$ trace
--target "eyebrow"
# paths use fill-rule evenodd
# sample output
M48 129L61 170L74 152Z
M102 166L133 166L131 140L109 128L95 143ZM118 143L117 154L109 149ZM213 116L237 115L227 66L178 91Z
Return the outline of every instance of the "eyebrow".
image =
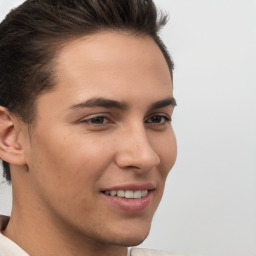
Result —
M161 108L165 107L170 106L174 107L178 105L177 104L176 101L174 97L172 97L162 100L159 101L152 104L150 108L150 112L152 110Z
M126 110L128 109L128 105L126 103L113 100L105 98L100 97L98 98L92 98L84 102L71 106L71 109L88 108L102 107L107 108L114 108L122 110ZM175 98L171 97L163 100L158 101L152 104L149 109L150 110L171 106L175 107L177 105L176 102Z
M114 108L122 110L126 110L128 107L128 105L124 103L113 100L100 97L98 98L92 98L84 102L74 105L71 107L72 109L83 108L90 108L99 107L110 108Z

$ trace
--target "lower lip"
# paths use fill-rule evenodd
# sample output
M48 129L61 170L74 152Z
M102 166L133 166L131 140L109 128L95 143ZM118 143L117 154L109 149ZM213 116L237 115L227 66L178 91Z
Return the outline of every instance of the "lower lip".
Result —
M104 194L102 194L106 200L112 204L115 207L123 211L130 213L137 213L141 212L147 208L151 202L152 198L152 192L148 191L150 192L144 197L137 199L129 199L115 196L111 196Z

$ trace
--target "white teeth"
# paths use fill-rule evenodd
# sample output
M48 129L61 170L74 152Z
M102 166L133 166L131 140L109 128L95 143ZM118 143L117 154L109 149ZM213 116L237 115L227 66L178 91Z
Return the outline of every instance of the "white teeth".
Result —
M139 190L135 191L129 190L113 190L111 191L105 191L104 193L107 195L120 197L124 198L123 197L130 199L138 199L144 197L148 194L148 190Z
M118 190L117 192L117 196L120 197L125 197L125 191L123 190Z
M134 192L129 190L125 191L125 198L134 198Z
M144 197L148 194L148 190L142 190L142 192L141 196Z
M112 196L116 196L117 195L117 191L110 191L110 195Z
M135 191L134 194L134 198L141 198L142 196L142 191Z

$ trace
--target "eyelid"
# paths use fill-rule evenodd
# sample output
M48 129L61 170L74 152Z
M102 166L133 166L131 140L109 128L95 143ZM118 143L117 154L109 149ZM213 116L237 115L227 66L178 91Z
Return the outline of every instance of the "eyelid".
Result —
M155 112L157 113L153 113L149 115L145 118L145 120L149 119L155 116L158 116L165 117L169 120L171 121L171 119L172 119L170 114L168 114L160 112Z
M102 117L109 118L109 114L107 113L101 112L103 113L100 113L90 114L81 118L80 121L85 120L89 120L96 117Z
M102 124L100 125L103 125L107 123L111 123L111 120L108 114L104 113L101 113L97 114L92 114L87 116L80 119L79 122L91 124L89 123L92 119L97 118L103 118L107 120L107 122L105 122ZM92 125L94 124L92 123L91 123Z
M145 124L150 126L150 127L154 126L152 127L166 127L166 125L170 124L172 120L170 116L166 114L160 113L162 114L155 114L150 116L145 120ZM161 119L163 118L165 119L158 122L151 121L149 120L155 117L160 117Z

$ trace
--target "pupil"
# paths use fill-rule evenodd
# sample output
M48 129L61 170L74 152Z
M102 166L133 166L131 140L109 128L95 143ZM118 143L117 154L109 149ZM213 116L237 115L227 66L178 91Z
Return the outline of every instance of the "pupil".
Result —
M152 121L153 123L157 123L161 122L162 117L158 116L154 116L156 117L152 117Z
M94 117L93 119L92 117L92 122L96 124L103 124L104 122L104 118L102 117Z

